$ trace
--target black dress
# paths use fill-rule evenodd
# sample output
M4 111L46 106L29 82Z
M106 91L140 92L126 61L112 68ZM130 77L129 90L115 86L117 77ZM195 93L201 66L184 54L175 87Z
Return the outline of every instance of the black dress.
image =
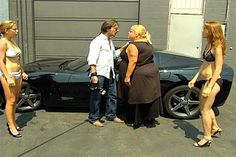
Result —
M118 92L118 97L127 105L126 114L126 120L131 123L142 123L146 120L151 120L157 117L163 112L161 96L160 81L160 76L158 67L154 64L153 57L153 49L152 45L146 42L131 42L136 46L138 50L138 59L134 70L131 77L131 84L129 87L125 85L124 80L126 73L128 65L128 57L125 51L121 52L121 56L122 60L119 65L119 71Z

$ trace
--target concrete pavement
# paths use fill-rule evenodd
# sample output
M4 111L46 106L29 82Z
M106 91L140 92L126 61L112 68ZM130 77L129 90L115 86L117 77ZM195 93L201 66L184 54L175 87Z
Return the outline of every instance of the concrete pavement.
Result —
M90 124L86 121L88 113L84 112L47 112L43 109L31 112L17 114L17 120L19 124L25 128L22 134L23 138L15 139L9 135L6 128L6 120L4 111L0 109L0 157L50 157L54 156L61 157L69 156L67 157L190 157L233 157L236 153L236 124L235 126L236 118L236 85L235 80L230 95L225 104L219 108L219 114L217 118L223 130L222 134L219 138L215 138L210 147L206 148L196 148L192 146L193 142L202 136L202 127L200 119L188 120L180 120L163 117L156 119L161 123L155 128L149 128L142 127L138 129L134 130L124 124L119 124L112 122L105 122L105 127L101 128L95 127Z

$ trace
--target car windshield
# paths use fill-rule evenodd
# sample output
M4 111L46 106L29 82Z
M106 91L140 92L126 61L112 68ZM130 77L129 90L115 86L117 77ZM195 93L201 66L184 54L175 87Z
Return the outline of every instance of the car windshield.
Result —
M74 60L68 63L66 69L69 70L75 70L87 64L86 57L81 57L79 58Z
M171 68L188 67L197 66L201 64L201 59L195 58L190 57L181 55L175 52L165 51L157 51L155 52L154 53L155 61L157 62L160 67Z

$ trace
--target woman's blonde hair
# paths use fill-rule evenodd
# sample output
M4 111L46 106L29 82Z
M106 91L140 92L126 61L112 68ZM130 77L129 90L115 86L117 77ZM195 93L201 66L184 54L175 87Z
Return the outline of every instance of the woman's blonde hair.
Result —
M135 33L142 38L148 39L146 40L151 44L152 44L151 40L151 36L144 26L142 25L133 25Z
M221 25L221 23L217 21L208 21L210 22L205 22L205 27L208 31L209 32L209 36L208 38L210 39L211 45L213 48L217 48L215 47L220 46L222 47L222 55L225 55L226 53L226 43L225 39Z
M6 20L2 22L1 21L0 28L0 34L5 34L7 29L11 29L12 28L15 23L16 25L16 21L10 20Z

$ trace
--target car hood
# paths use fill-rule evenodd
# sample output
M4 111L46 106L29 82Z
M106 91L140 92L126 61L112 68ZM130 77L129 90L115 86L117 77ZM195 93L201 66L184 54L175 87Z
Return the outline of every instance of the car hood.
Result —
M30 71L55 71L53 72L57 71L60 71L64 69L63 67L69 62L73 60L74 59L65 59L51 58L53 59L48 59L40 60L30 63L24 65L24 70L29 72Z

